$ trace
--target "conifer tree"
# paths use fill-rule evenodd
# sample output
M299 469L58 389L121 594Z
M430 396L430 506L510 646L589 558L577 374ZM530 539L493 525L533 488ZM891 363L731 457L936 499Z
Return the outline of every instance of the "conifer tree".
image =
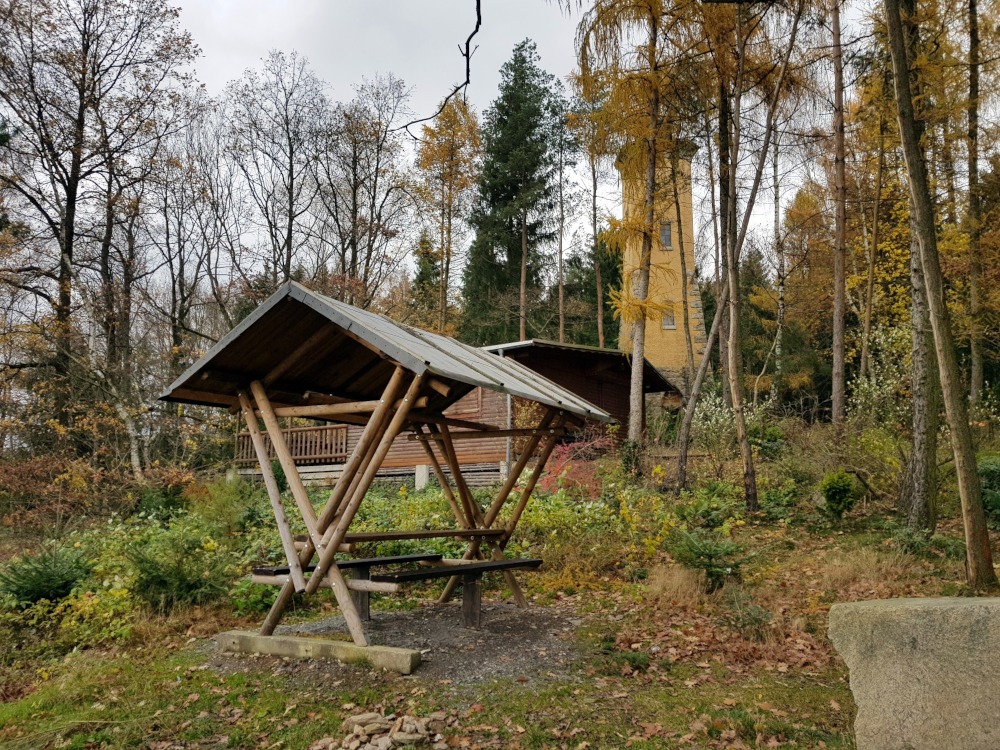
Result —
M484 344L528 336L527 313L529 291L541 287L542 247L551 237L551 213L553 208L554 176L552 76L540 68L535 43L527 39L516 46L510 59L501 69L500 94L486 114L483 130L483 163L471 223L475 233L463 279L464 312L460 335L471 343ZM511 315L513 293L517 293L516 318Z
M412 322L420 327L430 329L435 328L439 321L439 294L442 272L442 254L435 248L428 231L424 229L421 233L413 253L416 264L416 272L412 282L408 306L412 315Z

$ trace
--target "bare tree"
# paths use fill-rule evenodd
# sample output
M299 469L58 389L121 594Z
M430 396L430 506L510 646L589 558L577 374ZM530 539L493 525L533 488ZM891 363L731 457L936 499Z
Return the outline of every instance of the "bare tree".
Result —
M126 162L131 154L162 135L162 129L152 126L167 91L181 76L180 71L193 60L196 50L188 35L177 27L178 11L164 0L4 0L0 5L0 91L1 117L10 122L16 135L7 142L0 167L0 186L19 197L18 213L47 239L44 255L24 258L3 270L6 281L32 291L52 306L55 320L53 366L64 379L70 369L73 332L73 294L77 245L82 209L90 200L98 200L110 160ZM65 393L57 402L58 419L67 421Z
M406 250L406 243L402 241L412 204L408 173L398 122L406 116L409 93L402 80L390 75L367 80L357 87L354 99L334 108L314 172L318 200L317 211L319 238L324 244L324 252L336 297L367 308L373 302L381 285L395 273Z
M311 210L317 193L317 184L311 177L321 149L328 110L323 83L311 70L306 59L294 52L288 55L275 49L264 61L261 71L249 70L227 89L226 104L231 126L229 146L235 163L242 174L256 210L255 219L268 249L263 261L273 287L291 277L296 253L309 239L312 220Z

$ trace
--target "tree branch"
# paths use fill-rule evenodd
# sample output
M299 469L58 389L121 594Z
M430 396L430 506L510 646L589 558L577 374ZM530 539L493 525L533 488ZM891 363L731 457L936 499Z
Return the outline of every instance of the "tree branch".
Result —
M479 47L471 47L472 40L480 32L482 21L482 0L475 0L476 16L476 25L465 41L464 49L459 45L459 49L465 61L465 77L464 81L456 85L444 99L438 109L430 116L410 121L400 126L394 130L405 130L410 137L418 141L422 140L408 129L413 125L432 120L442 113L449 101L460 92L465 92L471 81L471 57Z

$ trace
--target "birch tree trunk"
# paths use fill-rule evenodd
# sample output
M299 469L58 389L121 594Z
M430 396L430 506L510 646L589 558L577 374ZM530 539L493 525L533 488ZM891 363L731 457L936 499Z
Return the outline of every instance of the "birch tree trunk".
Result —
M630 379L628 440L638 443L642 440L645 409L643 384L645 353L646 304L649 287L653 229L655 219L656 169L658 161L657 139L660 121L659 87L654 84L649 94L648 131L646 138L646 154L642 245L638 266L633 275L633 296L640 309L632 323L632 357ZM650 12L648 26L647 59L650 75L655 78L657 67L658 18L655 12Z
M689 395L694 375L694 356L689 311L689 274L687 267L678 183L679 177L679 164L676 152L671 152L671 170L673 199L677 221L678 250L682 280L681 287L682 320L686 346L687 364L685 376L685 395Z

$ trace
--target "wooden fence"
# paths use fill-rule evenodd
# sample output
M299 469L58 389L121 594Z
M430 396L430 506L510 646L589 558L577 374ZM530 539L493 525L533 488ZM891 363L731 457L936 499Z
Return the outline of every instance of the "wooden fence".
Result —
M311 427L291 428L282 431L286 442L296 464L303 465L333 464L345 461L348 456L348 428L344 425L331 424ZM256 466L257 458L248 432L241 432L237 434L235 459L237 466ZM263 437L270 459L275 457L271 441L265 432Z

